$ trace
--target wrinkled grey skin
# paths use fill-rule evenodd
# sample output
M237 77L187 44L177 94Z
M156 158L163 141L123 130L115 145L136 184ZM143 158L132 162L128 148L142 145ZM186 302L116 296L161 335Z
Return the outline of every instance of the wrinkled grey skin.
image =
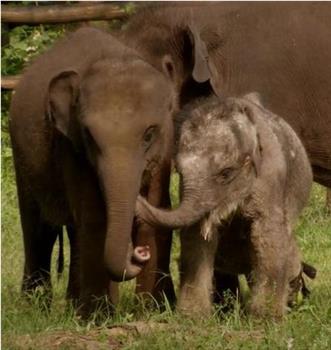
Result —
M182 124L176 159L177 168L182 178L182 198L179 208L172 210L156 209L140 196L136 207L138 215L150 224L174 227L187 227L181 232L182 254L182 277L178 308L189 313L203 312L210 313L211 309L212 282L215 260L215 269L230 274L242 273L246 275L252 292L250 311L256 315L270 314L276 317L283 316L292 293L291 287L302 273L300 253L292 231L299 214L307 202L312 184L312 172L307 155L297 136L287 123L262 107L255 93L240 99L229 98L222 102L216 98L203 101L183 112L189 118Z
M330 107L331 83L331 43L329 39L331 34L331 2L242 2L228 1L207 2L170 2L140 11L129 20L127 28L124 32L126 43L139 51L147 61L156 66L160 66L164 55L169 55L175 63L175 70L181 79L177 80L180 103L184 104L193 97L210 95L213 91L219 96L241 96L250 91L258 91L263 93L263 102L266 107L286 120L295 131L303 143L312 165L315 180L324 186L331 187L331 121ZM195 28L194 33L200 35L200 39L194 41L206 47L204 54L209 70L205 68L198 75L186 52L188 39L191 35L189 29L192 24ZM205 82L198 86L191 76L191 71L198 82Z

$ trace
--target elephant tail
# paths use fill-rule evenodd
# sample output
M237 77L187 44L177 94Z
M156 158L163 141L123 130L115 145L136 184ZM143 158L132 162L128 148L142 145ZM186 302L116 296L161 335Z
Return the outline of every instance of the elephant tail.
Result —
M302 262L302 269L303 273L311 279L315 279L317 272L316 268L304 262ZM310 295L310 291L307 287L304 279L302 275L301 277L302 283L302 291L303 297L307 297Z
M63 238L63 231L62 229L58 236L59 240L59 251L57 265L57 275L58 279L60 279L62 275L64 267L64 255Z
M316 268L311 265L308 264L304 262L302 262L302 268L304 273L311 279L315 279L317 272Z

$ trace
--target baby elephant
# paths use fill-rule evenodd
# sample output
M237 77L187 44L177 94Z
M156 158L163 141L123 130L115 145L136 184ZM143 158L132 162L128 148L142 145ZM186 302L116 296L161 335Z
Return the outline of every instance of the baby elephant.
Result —
M182 276L178 308L184 312L195 313L210 313L212 305L213 281L214 270L230 274L245 274L251 289L250 312L256 316L269 315L280 317L284 315L287 305L291 300L294 290L300 288L302 269L300 253L292 231L299 214L307 202L312 184L312 171L304 148L296 134L284 120L263 108L257 94L253 93L240 98L229 98L223 101L214 97L196 102L181 113L185 120L181 125L176 157L176 164L181 177L181 204L177 209L171 210L156 209L140 196L137 202L137 215L150 224L184 228L181 233L181 268Z

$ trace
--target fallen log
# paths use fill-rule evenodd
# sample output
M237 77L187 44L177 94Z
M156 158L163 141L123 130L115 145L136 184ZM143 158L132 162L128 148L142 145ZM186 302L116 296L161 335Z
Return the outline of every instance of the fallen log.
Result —
M102 3L84 4L80 3L75 5L46 5L37 7L28 6L24 7L4 5L1 6L1 20L6 23L23 24L28 24L35 25L40 24L78 22L93 20L104 20L123 19L127 17L128 15L124 9L119 6L112 4Z

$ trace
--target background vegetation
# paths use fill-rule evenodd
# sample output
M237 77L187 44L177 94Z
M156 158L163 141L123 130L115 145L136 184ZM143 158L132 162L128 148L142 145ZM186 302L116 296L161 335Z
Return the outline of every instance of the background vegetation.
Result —
M100 349L107 348L120 349L296 349L331 349L331 218L324 206L324 188L314 185L309 207L305 210L297 227L296 233L305 260L318 268L317 279L308 283L312 293L310 299L298 304L282 323L253 320L243 315L238 303L234 311L225 315L215 308L215 315L207 319L192 320L179 316L169 308L162 312L148 309L142 300L134 295L134 281L121 284L121 299L114 316L98 326L92 321L87 324L82 324L71 308L66 306L65 293L68 274L68 241L65 247L66 256L64 276L58 281L54 267L52 275L54 290L54 301L50 312L41 311L37 306L38 298L37 293L29 303L21 298L20 291L24 256L21 230L18 211L11 150L8 133L8 106L10 99L10 93L2 93L2 117L1 121L2 167L2 281L1 285L2 301L2 349ZM27 62L44 50L65 31L65 26L40 26L36 27L20 26L10 31L7 44L2 48L2 74L19 74ZM178 277L177 261L179 253L178 239L176 236L172 256L172 272L177 285ZM178 201L177 192L177 180L174 175L172 187L173 201Z

